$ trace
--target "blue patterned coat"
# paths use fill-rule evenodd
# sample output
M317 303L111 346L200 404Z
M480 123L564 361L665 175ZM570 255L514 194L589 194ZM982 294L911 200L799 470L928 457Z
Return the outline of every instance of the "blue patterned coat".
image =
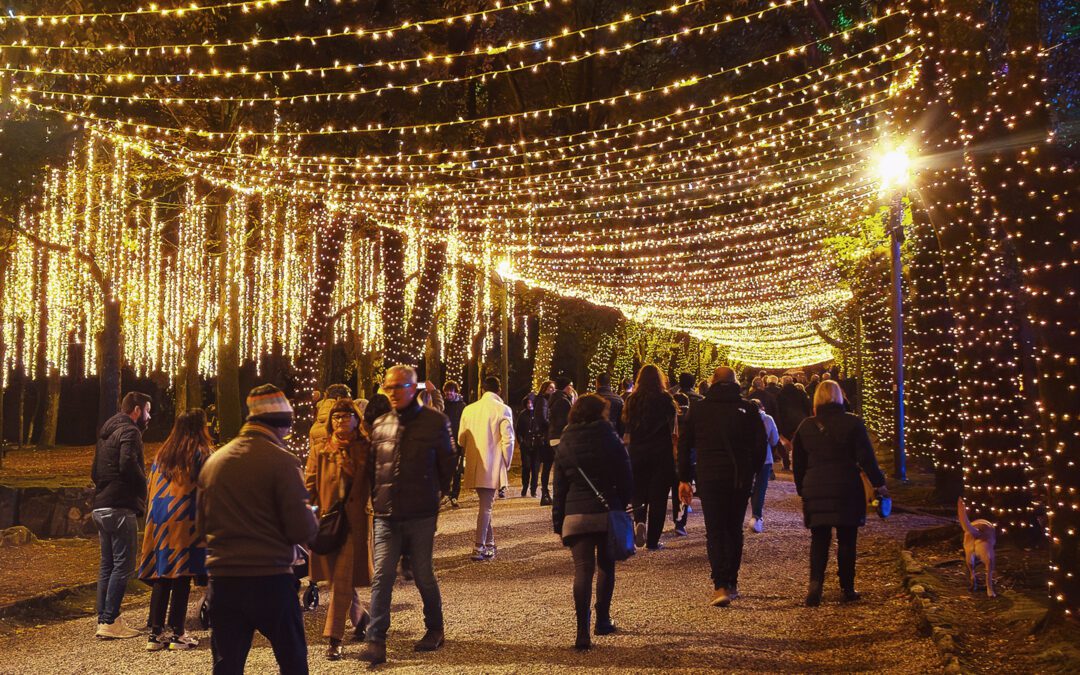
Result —
M147 581L160 578L174 578L206 575L206 544L196 536L196 490L198 473L207 457L197 457L192 477L185 481L171 481L160 471L157 462L152 466L148 483L149 502L143 544L138 567L138 577Z

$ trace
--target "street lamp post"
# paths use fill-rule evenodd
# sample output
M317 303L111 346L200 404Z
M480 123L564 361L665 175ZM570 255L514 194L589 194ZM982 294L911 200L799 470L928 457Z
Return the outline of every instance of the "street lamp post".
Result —
M897 192L893 197L890 209L891 268L892 284L892 329L896 403L895 410L896 417L895 424L896 429L895 452L895 477L902 481L906 481L905 413L904 394L903 325L902 294L902 272L901 247L904 239L903 224L903 203L901 194Z
M508 261L502 261L495 270L495 276L501 289L501 296L500 300L501 308L501 370L500 377L504 395L504 401L508 401L510 393L509 372L509 288L512 269Z
M903 196L910 178L911 160L904 148L899 146L883 152L878 161L878 171L883 193L890 196L888 227L891 255L892 307L892 324L895 406L895 431L894 474L897 479L906 481L905 409L904 396L902 261L901 250L904 239L903 222L904 209Z

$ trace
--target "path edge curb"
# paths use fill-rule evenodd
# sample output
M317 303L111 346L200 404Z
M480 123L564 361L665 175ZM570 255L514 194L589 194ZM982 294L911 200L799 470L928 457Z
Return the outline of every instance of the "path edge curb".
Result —
M920 633L931 638L942 657L945 673L953 674L964 672L959 657L959 651L953 627L944 617L935 602L936 596L932 584L933 579L926 572L925 567L916 561L910 550L900 549L900 564L903 575L903 584L910 597L912 605L917 615Z

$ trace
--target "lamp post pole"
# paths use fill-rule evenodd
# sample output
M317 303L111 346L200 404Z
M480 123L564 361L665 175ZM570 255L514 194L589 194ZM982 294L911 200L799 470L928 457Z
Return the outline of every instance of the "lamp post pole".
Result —
M906 482L905 414L904 399L903 326L902 297L902 270L901 247L904 240L903 223L903 208L902 193L898 191L893 194L890 209L891 267L892 285L892 328L895 381L894 388L896 400L895 411L895 478Z
M509 380L509 279L497 269L493 275L501 289L500 306L501 322L500 335L501 347L500 378L504 396L504 402L509 400L510 387Z

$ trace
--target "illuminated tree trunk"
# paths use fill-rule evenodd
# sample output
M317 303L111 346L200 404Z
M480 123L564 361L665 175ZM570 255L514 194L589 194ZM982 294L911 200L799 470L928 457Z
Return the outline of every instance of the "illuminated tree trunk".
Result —
M193 323L185 327L181 342L182 356L182 364L176 378L176 409L177 414L192 408L202 407L202 395L200 379L198 369L198 363L202 348L198 341L198 324Z
M317 385L317 373L320 359L324 351L328 325L331 317L331 301L338 277L347 223L341 214L333 214L328 226L317 233L316 276L308 316L301 334L299 351L296 364L297 374L297 384L294 403L294 423L291 447L300 457L306 455L309 431L314 421L313 394Z
M231 253L227 242L229 235L224 190L215 190L210 197L212 205L211 217L212 230L216 233L219 259L218 267L219 305L220 322L217 333L217 366L216 401L221 441L225 441L237 435L242 423L241 393L239 387L240 355L240 322L239 309L240 293L238 281L229 273Z
M554 353L555 343L558 336L559 320L558 301L545 292L541 299L538 338L535 354L533 377L533 391L539 391L544 382L549 379Z
M454 326L446 351L446 378L457 380L464 385L465 369L469 361L468 352L470 346L474 316L476 311L477 298L476 269L470 266L462 266L459 270L457 275L459 287L458 292L460 301Z
M108 419L118 412L121 392L121 312L120 301L106 294L103 304L103 330L98 334L100 359L99 374L99 400L98 423L99 428Z
M384 293L381 306L384 342L384 358L386 367L408 362L404 335L405 313L405 283L404 274L405 246L404 235L385 227L382 232L381 250L382 272L384 287Z
M418 366L424 356L425 346L434 327L434 320L440 285L445 270L446 256L446 242L440 242L426 250L418 288L409 317L408 324L404 338L406 363Z
M7 378L7 366L6 362L7 350L7 345L5 329L6 324L3 303L0 301L0 469L3 468L4 457L6 446L6 438L4 432L4 414L5 386ZM6 251L0 251L0 298L5 297L8 262L8 256Z

